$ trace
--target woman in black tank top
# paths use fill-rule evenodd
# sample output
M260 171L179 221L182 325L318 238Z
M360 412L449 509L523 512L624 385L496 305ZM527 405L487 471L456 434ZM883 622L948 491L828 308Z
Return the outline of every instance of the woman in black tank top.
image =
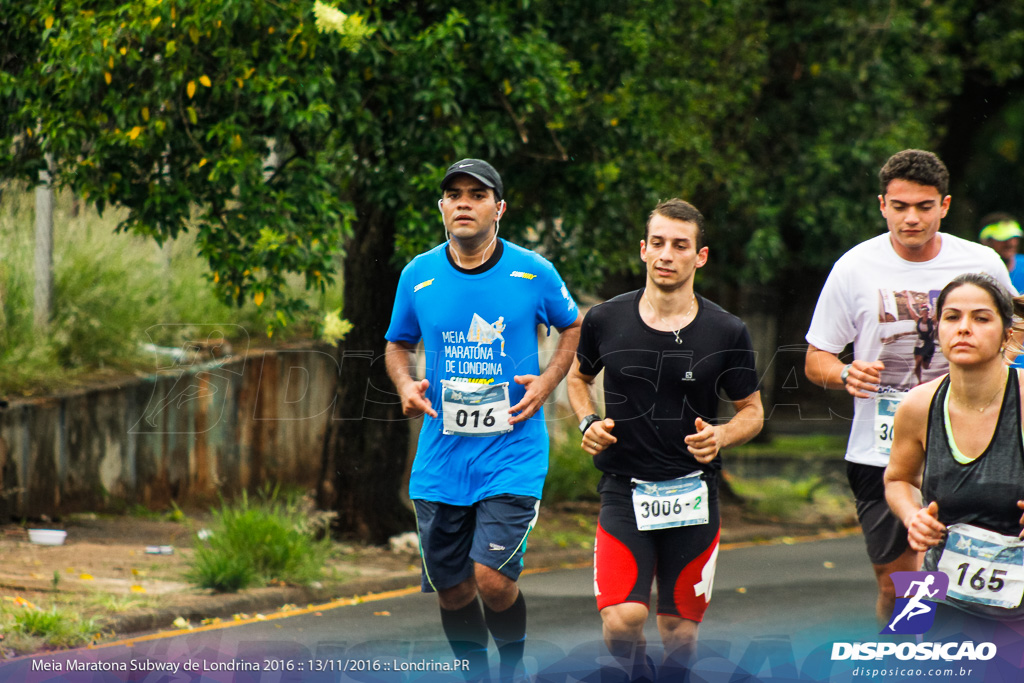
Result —
M923 554L923 570L943 573L949 579L945 603L965 612L990 619L1013 620L1024 619L1024 567L1018 560L1024 556L1024 515L1024 445L1022 441L1020 383L1016 371L1009 368L1004 358L1005 346L1011 337L1015 301L1000 284L987 275L967 274L955 278L942 291L937 300L939 346L949 362L949 374L913 389L896 412L891 458L885 476L887 502L907 528L910 547ZM983 547L995 554L982 561L976 549Z

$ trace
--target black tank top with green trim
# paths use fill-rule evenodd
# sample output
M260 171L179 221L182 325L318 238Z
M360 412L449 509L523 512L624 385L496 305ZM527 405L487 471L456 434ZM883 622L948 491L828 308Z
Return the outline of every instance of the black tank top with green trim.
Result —
M1010 369L997 424L992 438L983 453L968 463L960 462L954 455L955 443L947 426L947 399L950 383L948 376L942 381L931 402L928 422L925 463L922 481L922 496L926 505L932 501L938 502L938 519L946 526L958 523L966 523L1014 538L1021 532L1020 519L1022 512L1017 506L1017 500L1024 500L1024 445L1022 441L1019 386L1016 370ZM991 617L1016 619L1024 617L1024 606L1014 610L950 600L956 606L973 613ZM945 545L944 541L926 552L923 569L935 572Z

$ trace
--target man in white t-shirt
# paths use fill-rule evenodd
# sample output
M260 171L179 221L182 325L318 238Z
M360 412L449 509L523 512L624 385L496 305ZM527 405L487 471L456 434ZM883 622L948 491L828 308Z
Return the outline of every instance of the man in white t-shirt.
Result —
M880 170L880 209L889 231L855 246L837 261L821 291L806 339L809 343L804 370L809 380L828 389L844 389L855 397L855 413L846 453L848 477L856 499L857 512L879 588L876 611L880 624L888 623L896 599L890 573L919 570L921 557L908 546L906 528L888 508L884 495L883 475L889 460L894 412L903 395L916 385L947 373L948 365L933 336L936 328L935 301L941 288L955 276L968 272L986 272L1014 292L1005 266L993 249L941 232L939 227L949 208L948 171L937 155L919 150L905 150L892 156ZM851 341L855 348L850 364L838 356Z

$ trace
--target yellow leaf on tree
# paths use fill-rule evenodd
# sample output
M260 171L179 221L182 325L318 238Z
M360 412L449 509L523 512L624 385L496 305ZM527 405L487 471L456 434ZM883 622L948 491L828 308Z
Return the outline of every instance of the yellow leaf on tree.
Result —
M141 133L143 129L139 126L135 126L129 131L128 135L131 140L135 140Z
M206 158L202 158L199 163L197 167L201 168L206 165L208 161ZM217 277L215 273L215 282L217 281Z
M152 29L156 29L156 28L159 24L161 21L161 17L156 17L151 20L151 25Z
M113 56L110 56L108 63L109 64L109 68L113 69L114 67L114 60Z
M254 302L257 306L261 306L264 300L264 292L257 292L254 296Z
M51 16L47 16L44 23L45 23L45 28L48 29L52 28L52 27L54 23L54 18L51 14Z
M141 115L144 121L148 122L150 118L150 113L148 107L143 107L141 110Z
M110 85L112 81L112 76L109 72L105 72L104 75L104 79L106 83L106 84Z
M508 79L504 79L503 83L504 89L505 94L507 95L511 93L513 89L509 80Z
M199 78L199 82L206 87L211 87L212 83L207 75L203 75Z
M127 53L127 48L125 47L121 47L119 51L122 56L126 55Z
M198 44L200 36L199 29L194 26L189 28L189 35L191 39L194 44Z
M240 78L236 78L236 82L239 88L242 88L244 83L243 79L239 77Z
M214 273L213 279L215 283L219 283L220 278L219 277L219 273ZM201 164L201 166L204 161L205 163L205 158Z
M188 106L187 112L189 119L192 124L198 124L198 119L197 114L194 108Z
M187 85L187 94L190 99L193 98L196 90L196 86L194 81L189 81Z

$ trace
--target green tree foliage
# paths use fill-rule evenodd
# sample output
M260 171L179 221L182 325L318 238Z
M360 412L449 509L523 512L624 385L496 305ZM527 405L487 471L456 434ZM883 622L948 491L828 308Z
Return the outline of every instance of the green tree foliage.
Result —
M321 34L315 26L312 3L242 3L230 1L142 0L115 4L80 0L59 3L27 2L5 8L2 27L6 41L0 95L7 105L4 126L5 176L19 175L33 181L46 153L55 160L57 181L102 209L116 203L131 211L120 227L164 241L188 229L195 230L200 251L210 262L212 284L224 300L238 303L251 298L258 304L280 291L287 273L300 273L310 289L322 289L332 281L333 261L345 230L347 208L338 195L330 140L338 112L332 103L335 85L333 66L359 45L332 32ZM304 309L302 298L284 297L273 302L281 324Z
M728 244L736 235L737 218L748 214L758 175L746 146L756 125L756 110L767 74L766 15L755 3L739 0L711 3L671 3L643 0L622 4L600 0L584 4L549 3L544 6L551 36L565 47L575 64L573 111L560 135L567 162L543 167L540 182L561 189L559 195L530 193L526 197L548 226L560 217L560 228L540 235L542 249L555 255L567 276L575 283L594 284L609 270L639 270L638 248L647 216L657 201L679 195L693 201L716 225L715 249Z
M325 447L321 501L337 509L342 530L378 541L411 521L397 494L406 458L405 425L383 369L383 340L399 270L412 255L444 240L435 204L444 167L462 156L487 157L504 173L510 209L501 232L551 258L575 288L598 286L607 273L638 271L636 252L647 213L659 198L686 196L709 217L715 266L703 275L716 284L790 292L800 274L827 269L839 253L882 228L875 203L877 168L891 153L910 146L941 148L957 177L979 98L1020 81L1024 0L846 4L791 0L718 2L475 0L454 5L436 0L347 0L340 9L363 19L335 34L316 31L311 1L139 0L121 3L27 0L0 12L0 149L1 175L34 179L46 151L58 161L58 179L100 206L116 202L132 210L125 227L163 240L194 228L221 296L237 301L274 295L286 272L300 272L312 289L331 283L335 250L344 248L345 316L355 325L337 353L342 368L335 414ZM301 310L301 301L273 301L285 318ZM279 163L267 169L272 141Z
M412 517L400 501L399 486L407 459L407 426L386 375L383 357L384 337L400 270L410 255L443 241L444 235L436 204L440 195L439 182L447 166L461 157L489 158L503 172L511 211L501 234L522 234L528 224L519 199L537 191L547 198L562 191L557 185L544 186L530 173L523 173L530 160L561 159L554 134L571 114L571 65L562 48L552 41L529 3L481 1L458 4L385 0L347 7L365 13L378 34L350 59L345 76L339 76L338 99L358 101L361 107L338 120L338 135L352 146L351 156L339 159L343 193L354 205L356 218L345 256L345 315L354 325L339 352L341 370L336 404L338 419L333 420L324 453L321 503L338 511L342 531L377 541L412 527Z

